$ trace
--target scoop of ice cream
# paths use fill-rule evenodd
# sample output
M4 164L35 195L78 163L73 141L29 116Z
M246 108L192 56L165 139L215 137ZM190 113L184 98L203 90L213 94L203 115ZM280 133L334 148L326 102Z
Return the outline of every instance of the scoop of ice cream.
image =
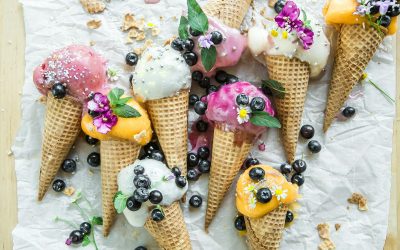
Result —
M250 106L251 103L254 98L262 98L265 104L264 111L270 114L268 115L274 116L275 112L269 99L264 95L260 89L247 82L239 82L222 86L217 92L214 92L207 96L207 103L206 117L212 122L224 124L228 129L235 130L241 130L257 136L266 131L267 127L257 126L253 124L249 121L252 112ZM248 105L239 105L237 102L237 98L241 93L248 97Z
M185 62L181 54L169 47L152 47L144 52L139 61L133 74L133 89L135 94L142 100L152 100L164 98L176 95L181 89L188 89L191 85L191 75L189 66Z
M324 16L325 14L325 19L328 24L360 24L364 23L368 26L368 22L365 17L358 15L354 14L357 8L360 4L355 0L328 0L325 5L323 11ZM397 30L397 17L393 17L391 22L388 28L388 34L391 35L395 34Z
M72 96L81 100L83 102L91 92L102 92L106 90L107 77L106 73L107 69L106 60L91 48L83 45L71 45L54 52L39 66L34 71L33 76L33 80L38 90L45 96L55 83L62 83L66 85L67 93Z
M269 166L263 165L256 165L246 170L238 179L236 191L236 204L238 211L246 217L255 218L261 217L274 210L281 204L290 204L294 202L298 199L298 186L288 182L284 176L280 172ZM267 188L272 194L272 199L265 203L257 201L257 191L263 188ZM264 172L264 177L258 181L251 179L249 173L255 168L261 168Z
M144 160L138 160L133 164L121 170L118 176L118 190L124 194L124 195L131 196L136 189L134 182L135 175L134 170L136 166L141 166L145 169L143 175L147 176L151 183L151 187L148 189L149 193L154 190L159 190L162 194L162 201L158 204L168 206L174 202L181 199L181 197L187 192L188 184L183 188L178 187L175 182L175 178L170 169L162 162L151 159L146 159ZM147 201L142 204L140 209L136 211L132 211L126 208L122 211L130 224L135 227L142 227L149 215L150 208L154 206L150 201Z
M151 123L149 119L148 115L145 109L137 102L132 98L126 103L126 104L132 107L140 113L140 117L134 117L128 118L118 117L117 123L113 126L109 132L105 134L99 132L93 122L93 117L86 113L84 115L81 122L81 126L83 131L88 135L94 138L101 140L107 140L116 139L127 140L135 142L141 145L145 145L151 141L152 135Z
M228 67L233 66L237 64L243 52L247 46L247 38L241 34L239 30L230 27L225 25L221 22L216 19L209 17L208 19L209 23L209 27L208 34L214 31L219 31L222 35L224 39L221 43L215 46L217 51L217 55L216 62L214 66L207 74L209 77L217 68ZM206 72L201 60L200 56L198 56L198 60L197 64L192 67L192 71L199 71ZM198 39L196 39L195 44L195 50L196 54L200 55L200 47L199 46Z
M311 71L310 77L315 77L319 76L326 66L330 52L330 43L325 34L320 23L309 13L307 13L307 18L310 22L310 27L314 33L313 44L307 49L304 48L298 37L298 35L295 31L289 32L285 29L279 27L275 21L266 21L266 28L257 26L251 28L248 33L248 41L249 47L254 57L262 63L265 64L265 55L274 56L284 56L290 58L296 57L300 60L308 63Z

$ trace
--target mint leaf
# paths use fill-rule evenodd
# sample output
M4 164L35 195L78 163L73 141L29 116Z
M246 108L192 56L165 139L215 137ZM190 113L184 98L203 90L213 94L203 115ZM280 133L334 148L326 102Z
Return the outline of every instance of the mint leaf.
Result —
M191 28L197 31L204 33L208 31L208 26L209 26L207 17L203 11L200 6L196 1L197 0L187 0L188 10L188 21Z
M132 99L132 97L126 97L124 98L118 99L115 105L117 106L121 106L125 105L128 101Z
M120 191L118 191L114 197L114 208L116 209L117 213L122 213L126 206L127 199L129 198Z
M122 95L123 95L124 91L123 89L117 88L113 88L108 94L108 98L111 104L111 106L116 105L116 104Z
M180 21L179 27L178 29L179 33L179 37L183 40L187 40L189 36L188 29L189 22L187 18L183 16L181 16Z
M202 63L206 71L210 71L213 67L214 66L216 61L217 53L215 46L211 46L208 50L207 48L202 48L201 51L201 57Z
M126 118L140 117L141 115L136 109L128 105L122 105L124 106L119 106L112 108L113 113L119 117Z
M263 126L273 128L281 128L281 125L278 119L269 115L267 112L263 111L255 111L253 112L252 113L252 117L250 118L250 122L255 125L258 126Z
M285 89L280 82L273 80L263 80L262 82L263 86L269 88L274 96L279 97L277 98L283 99L285 95Z
M91 223L94 225L103 225L103 221L102 217L98 216L93 216L91 220Z
M88 235L85 235L82 242L82 246L84 247L88 246L91 242L91 241Z

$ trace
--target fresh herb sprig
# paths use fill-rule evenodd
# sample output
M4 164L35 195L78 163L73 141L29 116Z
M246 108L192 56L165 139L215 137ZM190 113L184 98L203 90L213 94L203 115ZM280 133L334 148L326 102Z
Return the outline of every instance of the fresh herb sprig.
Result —
M122 97L124 93L124 90L119 88L114 88L109 92L107 96L110 102L111 110L112 108L113 113L119 117L125 118L140 117L141 115L136 109L128 105L127 104L128 101L132 99L132 97Z
M280 82L274 80L268 79L270 80L263 80L262 82L262 86L271 90L273 96L277 97L281 99L282 99L285 97L286 91L285 89Z
M270 115L267 112L263 111L253 111L250 120L251 123L257 126L262 126L272 128L281 128L281 124L279 120L277 118Z

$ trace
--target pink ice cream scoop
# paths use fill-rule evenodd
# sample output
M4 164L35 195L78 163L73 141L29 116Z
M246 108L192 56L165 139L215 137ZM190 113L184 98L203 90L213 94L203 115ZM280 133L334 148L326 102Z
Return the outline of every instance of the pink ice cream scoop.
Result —
M268 113L272 116L274 116L275 112L269 99L264 95L260 89L247 82L239 82L222 86L217 92L214 92L207 96L207 102L208 104L205 116L211 121L224 124L229 130L241 130L253 135L257 136L266 131L267 127L257 126L250 122L251 112L252 112L251 107L252 100L257 97L263 99L265 103L264 111ZM242 94L248 97L248 104L237 104L237 97Z
M224 39L221 44L215 45L217 51L217 55L216 62L214 66L206 75L211 76L216 69L220 68L233 66L237 64L243 52L247 46L247 38L241 34L239 30L229 27L223 24L217 20L210 17L208 19L209 24L209 28L208 33L215 31L219 31L222 35ZM199 56L197 64L192 67L192 71L197 71L206 72L204 67ZM196 38L195 45L195 50L196 54L200 56L200 50L199 45Z
M44 94L45 96L55 83L62 83L66 85L66 89L68 94L83 101L86 99L91 92L103 92L106 90L107 76L107 61L90 47L82 45L71 45L54 52L39 66L34 71L33 76L33 80L40 93Z

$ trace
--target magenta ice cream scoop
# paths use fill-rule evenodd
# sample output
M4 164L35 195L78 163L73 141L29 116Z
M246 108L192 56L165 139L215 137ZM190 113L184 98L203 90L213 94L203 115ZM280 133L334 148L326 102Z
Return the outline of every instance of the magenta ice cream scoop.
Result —
M269 113L269 115L274 116L275 112L269 99L263 93L260 89L247 82L239 82L222 86L217 92L214 92L207 96L207 104L206 117L212 122L224 124L227 129L234 130L241 130L253 135L257 136L266 131L267 127L257 126L250 122L251 113L252 113L254 109L259 109L263 107L262 100L263 100L264 106L263 111Z
M67 94L84 101L91 92L103 92L106 90L107 76L107 61L90 47L82 45L71 45L54 52L39 66L34 71L33 76L33 80L40 93L44 94L45 96L55 83L62 83L66 85Z

